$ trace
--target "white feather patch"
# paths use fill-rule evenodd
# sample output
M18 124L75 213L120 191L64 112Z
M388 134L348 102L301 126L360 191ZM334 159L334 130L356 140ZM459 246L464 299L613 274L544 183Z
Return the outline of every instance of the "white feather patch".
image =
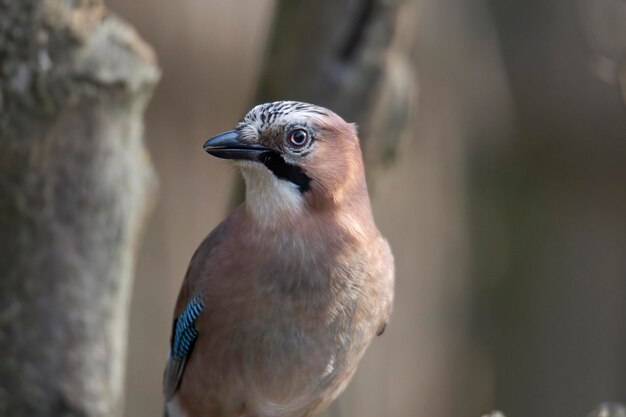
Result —
M272 226L290 219L302 212L304 204L303 197L296 184L278 178L264 166L253 162L240 162L244 179L246 183L246 203L252 213L261 226Z

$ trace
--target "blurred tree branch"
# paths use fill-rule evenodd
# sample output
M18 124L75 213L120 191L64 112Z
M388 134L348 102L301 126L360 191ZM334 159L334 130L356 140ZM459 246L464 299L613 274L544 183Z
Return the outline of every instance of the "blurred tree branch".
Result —
M0 416L117 416L121 414L128 303L138 237L157 183L142 141L144 108L160 75L152 51L129 26L108 12L101 0L4 0L0 2L0 282L0 393Z
M622 98L615 81L615 70L624 52L624 6L613 0L563 2L556 0L531 0L521 3L514 0L487 1L498 35L498 42L515 112L510 135L483 148L473 146L468 178L473 246L472 282L475 287L474 320L477 337L489 348L497 384L496 401L504 410L521 415L572 415L599 398L621 396L626 386L624 351L626 340L623 297L626 287L623 248L626 244L626 196L623 191L626 174L624 162L626 120Z
M309 102L330 108L349 121L358 123L360 127L360 136L364 143L366 160L372 164L390 162L395 154L400 136L407 122L416 91L413 70L402 58L407 48L394 46L394 36L397 24L397 14L402 1L396 0L323 0L319 1L301 0L282 0L277 3L273 27L258 94L260 102L289 99Z

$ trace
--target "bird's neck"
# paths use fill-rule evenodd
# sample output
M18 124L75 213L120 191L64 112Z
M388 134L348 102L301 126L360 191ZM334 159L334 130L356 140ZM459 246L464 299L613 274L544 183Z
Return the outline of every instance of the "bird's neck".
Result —
M286 227L303 214L305 207L304 198L297 185L290 182L276 178L270 171L263 168L259 169L243 169L242 171L246 185L246 211L260 228L273 229Z
M308 228L333 228L346 229L351 231L362 239L367 238L369 234L377 232L371 213L371 209L366 187L363 181L355 181L349 189L343 191L342 195L350 195L341 199L308 195L316 191L314 189L303 194L296 184L275 177L269 170L252 165L241 170L246 184L246 201L244 207L245 216L253 223L255 230L278 236L284 233L293 235L295 231Z

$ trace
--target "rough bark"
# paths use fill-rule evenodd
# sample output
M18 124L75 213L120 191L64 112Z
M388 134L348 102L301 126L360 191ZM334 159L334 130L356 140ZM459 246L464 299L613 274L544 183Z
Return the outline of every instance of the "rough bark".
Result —
M121 411L128 305L137 239L157 182L142 142L142 114L159 74L152 51L129 26L108 12L100 0L0 0L0 353L0 416L117 416Z

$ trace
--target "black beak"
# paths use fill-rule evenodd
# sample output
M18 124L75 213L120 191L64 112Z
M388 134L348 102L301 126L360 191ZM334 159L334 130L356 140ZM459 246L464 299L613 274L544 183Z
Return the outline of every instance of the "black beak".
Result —
M243 143L240 139L239 135L236 131L232 130L220 134L209 139L203 144L203 149L210 154L216 157L226 159L259 160L261 155L270 151L261 145Z

